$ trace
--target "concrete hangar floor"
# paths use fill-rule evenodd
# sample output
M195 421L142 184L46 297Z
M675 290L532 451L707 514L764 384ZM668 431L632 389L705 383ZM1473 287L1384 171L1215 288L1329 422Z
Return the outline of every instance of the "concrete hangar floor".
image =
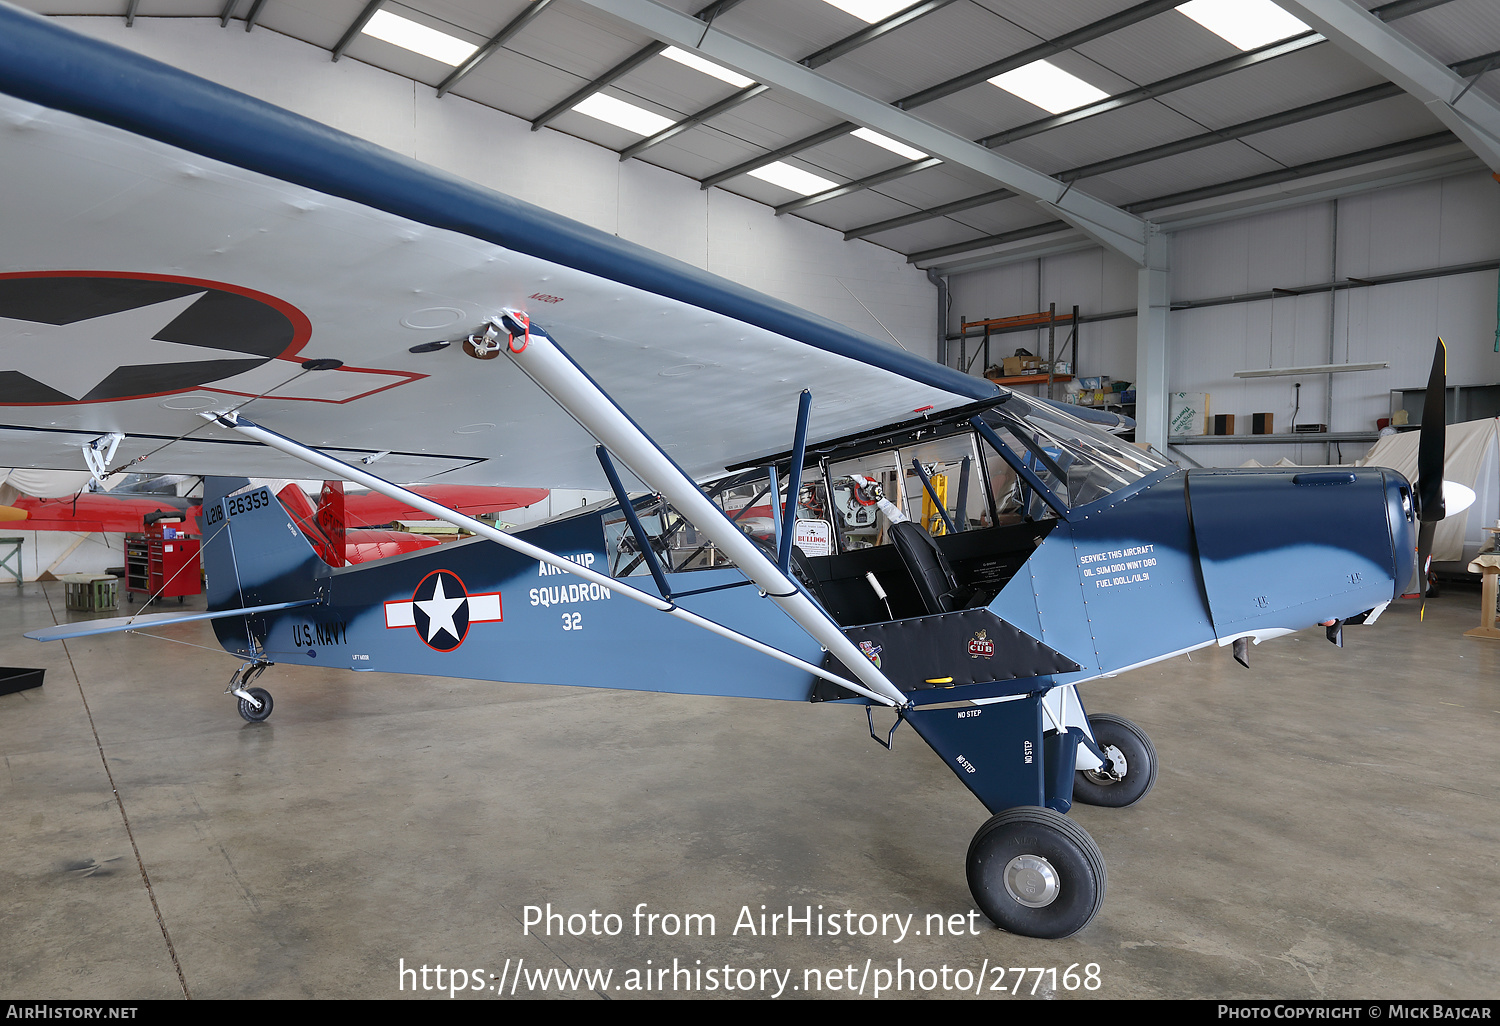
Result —
M959 997L1105 997L1495 998L1500 977L1500 772L1500 645L1459 637L1476 619L1477 594L1450 590L1419 623L1415 602L1396 603L1374 628L1349 628L1342 652L1313 630L1253 648L1248 672L1224 650L1203 651L1085 687L1090 707L1134 718L1153 737L1162 768L1155 791L1132 810L1075 807L1071 816L1096 838L1108 863L1109 889L1100 917L1073 939L1043 942L1004 934L973 918L963 868L966 845L987 814L926 747L900 730L892 754L870 742L861 709L272 668L262 679L277 701L270 721L249 725L221 692L234 666L201 623L161 632L181 644L124 634L42 646L19 635L64 615L61 585L28 584L0 595L0 663L47 668L45 687L0 698L0 993L13 998L433 998L462 984L464 997L603 997L846 996Z

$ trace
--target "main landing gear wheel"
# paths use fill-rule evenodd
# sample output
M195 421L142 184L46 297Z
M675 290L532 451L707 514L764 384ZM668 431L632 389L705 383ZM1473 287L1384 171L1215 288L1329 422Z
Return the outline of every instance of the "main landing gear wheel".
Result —
M1066 938L1084 928L1101 909L1108 881L1103 856L1088 833L1061 814L1043 807L1018 807L1001 811L978 830L968 850L967 871L969 886L979 908L999 927L1014 934L1046 939Z
M265 720L271 715L274 703L272 697L269 692L261 688L250 688L247 693L255 699L261 705L257 708L245 698L240 698L238 702L238 709L241 716L248 722L261 722Z
M1125 718L1106 714L1096 714L1088 718L1095 741L1113 763L1112 769L1084 770L1076 773L1073 794L1074 800L1084 804L1113 808L1123 808L1135 804L1148 794L1156 782L1158 770L1157 756L1151 741L1140 727Z

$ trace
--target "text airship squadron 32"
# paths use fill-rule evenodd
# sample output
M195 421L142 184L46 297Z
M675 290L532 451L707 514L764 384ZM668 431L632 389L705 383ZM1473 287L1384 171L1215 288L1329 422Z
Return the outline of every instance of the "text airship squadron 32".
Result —
M7 462L25 466L210 474L201 517L210 612L221 646L244 661L229 685L250 721L271 715L271 695L253 684L273 663L886 707L923 737L992 814L970 844L967 875L978 906L1005 930L1038 937L1069 936L1095 917L1105 896L1105 864L1092 838L1065 816L1074 800L1122 808L1143 798L1158 775L1151 741L1126 719L1084 712L1078 684L1208 645L1247 645L1321 623L1336 640L1344 623L1373 620L1413 574L1418 522L1441 517L1441 439L1427 446L1417 489L1391 470L1182 471L1066 411L933 364L736 285L184 73L0 5L0 170L8 195L0 216L0 397ZM336 566L319 554L272 492L245 479L308 476L307 465L474 532L473 539L365 564ZM509 534L391 481L613 489L615 499ZM31 631L42 641L131 628L184 617L140 617ZM79 214L75 196L116 197Z

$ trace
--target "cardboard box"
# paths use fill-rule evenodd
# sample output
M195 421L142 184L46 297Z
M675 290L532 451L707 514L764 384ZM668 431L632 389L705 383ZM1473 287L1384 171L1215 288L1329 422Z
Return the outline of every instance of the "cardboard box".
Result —
M1176 392L1169 395L1169 435L1203 435L1209 433L1209 394L1197 392Z
M1022 358L1018 357L1005 357L1002 362L1004 372L1004 376L1009 377L1021 376L1023 374L1022 363Z

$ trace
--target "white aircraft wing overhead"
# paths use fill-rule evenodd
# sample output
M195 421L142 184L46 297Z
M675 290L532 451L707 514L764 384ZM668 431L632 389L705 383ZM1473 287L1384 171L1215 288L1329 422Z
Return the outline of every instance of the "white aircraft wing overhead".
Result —
M346 459L389 451L376 470L396 480L604 487L591 438L506 359L475 360L458 345L418 355L412 346L474 333L506 309L523 310L564 348L688 473L701 479L739 462L790 448L800 390L812 391L810 439L832 438L997 395L995 387L669 258L536 208L231 90L0 4L0 452L0 465L82 470L81 445L110 432L124 433L110 465L158 472L290 477L304 473L299 463L204 422L196 413L252 401L244 412L257 422ZM303 370L312 359L343 361L337 370Z

